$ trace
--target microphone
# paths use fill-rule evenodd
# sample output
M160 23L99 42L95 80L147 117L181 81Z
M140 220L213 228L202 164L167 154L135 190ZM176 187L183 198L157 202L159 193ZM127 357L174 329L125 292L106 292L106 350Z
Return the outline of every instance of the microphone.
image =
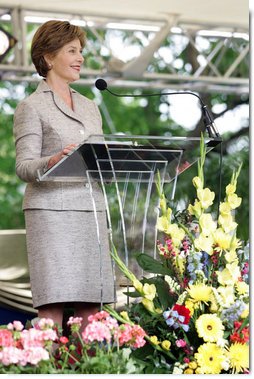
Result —
M108 87L107 83L104 79L100 78L95 81L95 86L98 90L102 91L106 90L107 91L114 96L121 97L147 97L151 96L174 95L192 95L198 98L201 105L201 108L203 116L203 121L206 128L208 132L209 137L213 138L218 137L216 138L221 138L221 137L216 127L212 116L206 105L204 103L200 96L193 92L187 91L169 92L163 93L141 94L118 94L111 91Z

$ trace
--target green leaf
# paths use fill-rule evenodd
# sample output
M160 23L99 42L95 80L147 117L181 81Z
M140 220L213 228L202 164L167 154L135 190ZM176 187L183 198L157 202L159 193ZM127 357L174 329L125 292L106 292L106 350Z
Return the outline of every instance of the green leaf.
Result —
M136 258L138 263L140 267L144 269L146 272L164 275L170 275L171 271L162 265L162 263L161 263L150 256L144 253L141 253L136 256Z
M151 345L147 343L143 347L139 348L132 352L131 356L132 356L137 359L143 360L146 357L152 354L153 354L154 349Z
M159 299L160 302L163 309L166 309L172 306L172 301L174 301L174 299L172 299L172 296L169 296L169 287L167 282L161 278L156 278L156 279L155 283L157 292Z

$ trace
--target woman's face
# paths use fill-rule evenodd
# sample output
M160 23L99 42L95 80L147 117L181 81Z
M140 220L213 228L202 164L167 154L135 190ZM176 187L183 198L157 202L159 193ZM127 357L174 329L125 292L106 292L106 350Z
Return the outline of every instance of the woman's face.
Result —
M47 73L52 77L60 79L68 83L78 80L80 77L80 72L81 66L84 60L82 54L82 50L81 45L79 39L76 39L71 42L65 45L59 50L55 56L47 60L52 66L51 70Z

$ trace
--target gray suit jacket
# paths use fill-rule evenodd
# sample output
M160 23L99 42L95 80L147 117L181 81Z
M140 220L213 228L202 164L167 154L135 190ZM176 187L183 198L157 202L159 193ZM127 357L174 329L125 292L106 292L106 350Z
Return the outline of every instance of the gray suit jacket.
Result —
M89 188L81 183L37 182L37 170L45 168L50 157L59 152L67 145L71 143L80 143L85 140L92 134L102 134L102 125L101 116L97 106L93 101L88 99L72 89L72 95L74 111L69 108L59 96L52 91L44 80L42 80L34 93L19 103L14 115L14 133L16 149L16 173L23 181L28 182L25 193L23 204L23 209L80 210L93 210ZM104 200L103 196L97 184L94 192L96 203L96 208L99 210L105 209Z

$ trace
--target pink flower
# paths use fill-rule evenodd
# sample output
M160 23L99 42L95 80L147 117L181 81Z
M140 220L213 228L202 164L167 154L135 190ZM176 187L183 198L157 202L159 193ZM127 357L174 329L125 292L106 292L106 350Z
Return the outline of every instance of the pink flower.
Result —
M33 365L37 365L40 361L49 359L49 355L48 351L41 347L35 347L37 348L32 348L24 351L23 354L23 360Z
M4 347L2 351L0 353L0 361L3 365L7 366L11 364L16 364L20 362L22 355L22 350L12 346L8 347Z
M55 331L51 329L41 330L39 330L32 328L28 330L23 330L21 333L20 340L24 348L24 349L28 349L38 347L43 347L44 345L44 341L53 341L57 339L57 335Z
M4 329L0 329L0 346L4 347L8 347L13 346L13 342L14 342L13 338L12 333L10 330Z
M18 331L22 331L24 329L24 325L19 321L13 321L13 324L14 330Z
M179 347L185 347L186 345L186 341L182 339L180 339L176 341L176 346Z
M100 321L104 319L107 319L109 317L109 313L105 311L100 311L93 315L91 315L88 317L88 321L90 322L95 321Z
M43 318L39 320L37 324L38 328L42 330L48 329L53 327L54 325L54 321L52 319L48 318Z
M82 317L70 317L67 323L67 325L70 325L68 326L74 325L74 324L79 326L80 327L82 323L83 319Z
M110 330L113 330L119 327L117 320L109 315L109 313L105 311L100 311L101 312L97 312L95 315L91 315L88 317L88 321L91 322L96 321L100 321L107 326Z
M144 337L146 334L144 330L138 325L134 325L132 326L128 324L124 324L117 330L115 334L115 338L118 338L119 342L120 347L121 346L125 344L132 347L137 348L144 346L146 342L144 339Z
M100 321L94 321L89 324L86 327L82 334L82 337L85 343L87 343L95 341L101 342L105 340L110 343L111 337L112 339L110 330L107 325L106 325Z
M47 330L43 330L41 336L42 340L47 341L49 340L54 341L57 339L57 334L55 330L51 329L45 329Z

